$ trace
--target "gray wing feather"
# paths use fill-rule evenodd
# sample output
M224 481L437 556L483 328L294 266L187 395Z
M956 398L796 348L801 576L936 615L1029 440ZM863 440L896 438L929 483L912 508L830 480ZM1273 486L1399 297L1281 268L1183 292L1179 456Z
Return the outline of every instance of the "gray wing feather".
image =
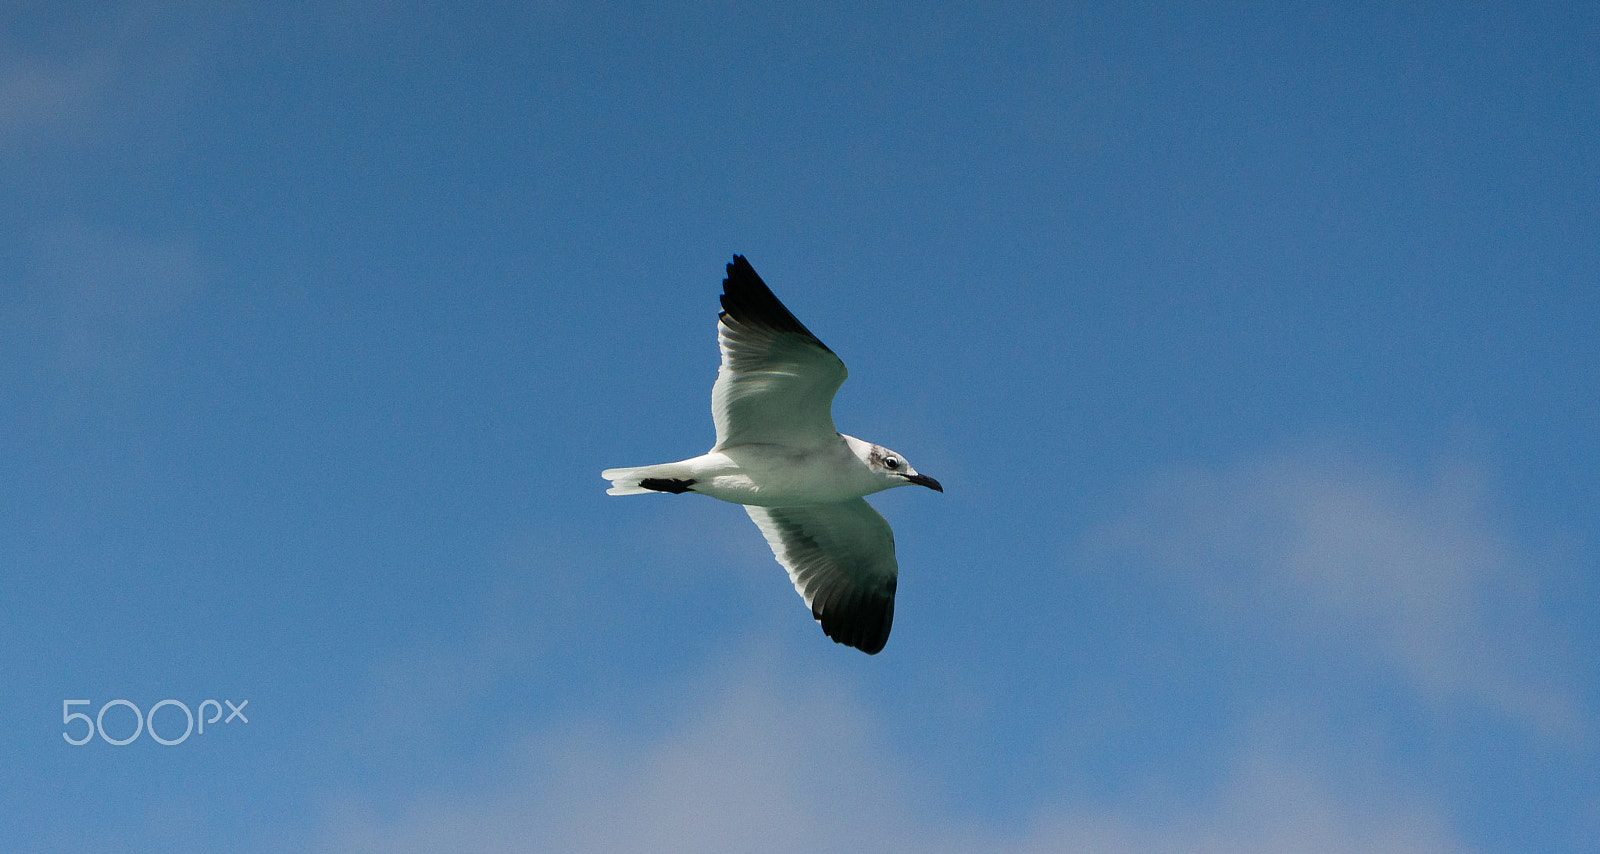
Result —
M745 506L794 584L829 638L873 655L886 645L892 623L897 571L892 530L884 518L862 498L844 502L790 507Z

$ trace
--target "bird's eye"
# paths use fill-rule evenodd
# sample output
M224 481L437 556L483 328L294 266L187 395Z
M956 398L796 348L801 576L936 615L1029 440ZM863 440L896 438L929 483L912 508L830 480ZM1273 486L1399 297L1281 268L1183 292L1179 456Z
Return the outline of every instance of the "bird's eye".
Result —
M886 467L891 470L899 468L901 463L899 459L893 456L885 458L884 462Z

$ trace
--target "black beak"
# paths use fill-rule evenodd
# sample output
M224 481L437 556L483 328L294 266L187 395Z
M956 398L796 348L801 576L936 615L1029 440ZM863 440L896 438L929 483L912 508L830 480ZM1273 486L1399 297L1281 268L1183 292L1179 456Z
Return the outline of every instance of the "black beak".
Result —
M944 491L940 483L933 478L919 474L913 475L904 475L908 482L913 484L920 485L941 493Z

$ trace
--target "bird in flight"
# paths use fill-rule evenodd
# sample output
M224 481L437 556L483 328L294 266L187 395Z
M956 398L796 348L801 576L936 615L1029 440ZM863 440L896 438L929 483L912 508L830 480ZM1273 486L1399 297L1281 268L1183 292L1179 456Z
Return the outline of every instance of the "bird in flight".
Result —
M937 480L917 472L900 453L838 432L831 417L831 401L848 374L844 364L780 302L743 256L735 255L727 268L718 326L721 366L711 394L716 443L708 453L674 463L602 471L602 477L613 482L607 494L697 493L744 506L828 637L872 655L882 650L890 636L897 572L892 529L862 496L899 486L918 485L944 492Z

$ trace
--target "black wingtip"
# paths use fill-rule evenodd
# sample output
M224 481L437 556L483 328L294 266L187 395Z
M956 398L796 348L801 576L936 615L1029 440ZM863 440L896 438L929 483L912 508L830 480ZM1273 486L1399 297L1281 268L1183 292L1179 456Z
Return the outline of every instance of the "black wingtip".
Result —
M736 254L726 268L727 276L723 282L724 292L721 297L722 315L745 325L766 328L781 332L802 334L825 349L829 349L787 309L755 271L744 256Z
M857 595L849 601L835 600L819 610L814 603L813 615L829 638L837 643L857 649L869 655L875 655L883 650L891 632L894 609L894 595L892 587L886 595Z

